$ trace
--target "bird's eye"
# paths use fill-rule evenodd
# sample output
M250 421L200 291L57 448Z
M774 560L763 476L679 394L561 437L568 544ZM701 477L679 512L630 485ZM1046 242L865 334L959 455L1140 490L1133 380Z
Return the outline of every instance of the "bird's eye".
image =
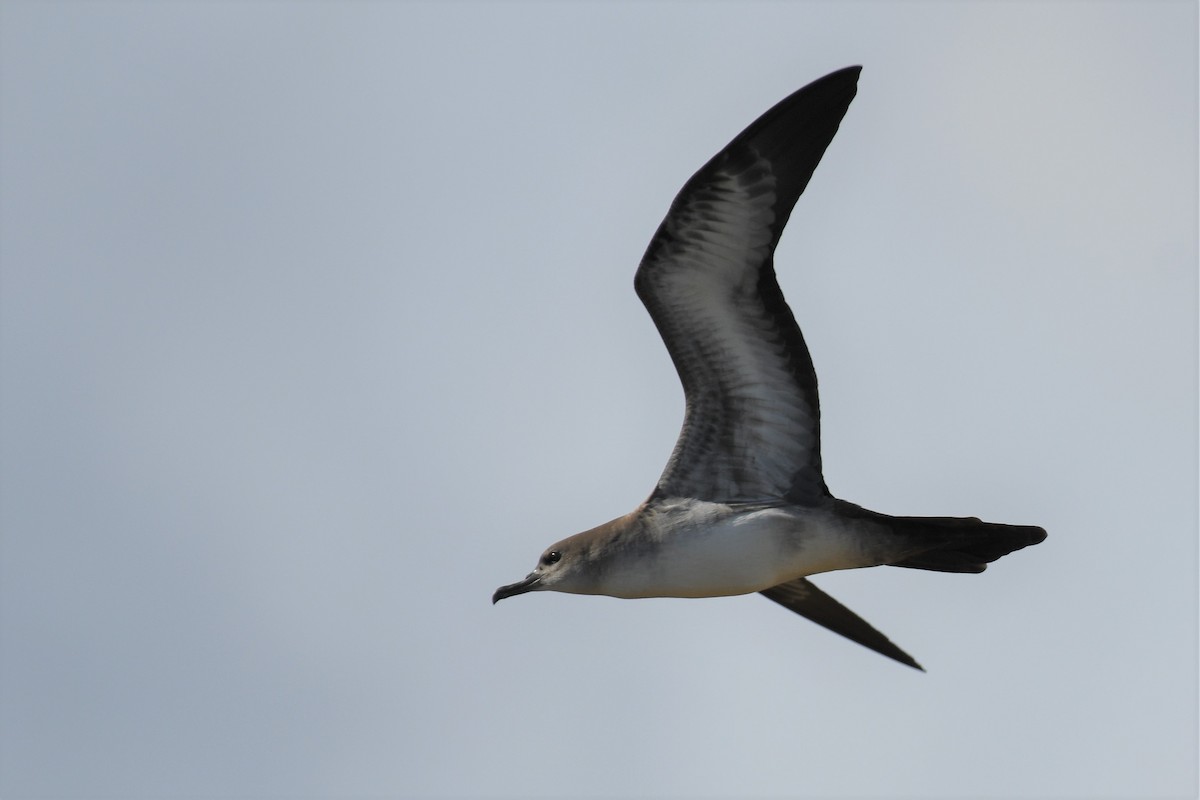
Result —
M543 563L548 565L557 563L561 558L561 553L558 551L550 551L543 556Z

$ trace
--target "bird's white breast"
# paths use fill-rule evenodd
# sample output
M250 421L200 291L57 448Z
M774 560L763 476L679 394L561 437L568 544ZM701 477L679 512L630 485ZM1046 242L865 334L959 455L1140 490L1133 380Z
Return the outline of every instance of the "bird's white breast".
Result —
M620 597L706 597L753 593L799 577L826 571L867 565L861 544L862 530L850 530L850 524L822 510L790 507L741 507L690 500L663 504L650 515L637 545L626 550L607 567L602 593Z

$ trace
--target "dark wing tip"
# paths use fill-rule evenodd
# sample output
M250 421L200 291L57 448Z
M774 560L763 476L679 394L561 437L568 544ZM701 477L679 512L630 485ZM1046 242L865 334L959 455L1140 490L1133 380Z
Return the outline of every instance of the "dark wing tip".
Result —
M781 232L798 197L802 194L818 164L835 135L851 103L855 99L861 67L853 66L833 72L805 86L783 99L757 119L733 141L727 151L733 151L740 145L748 146L772 163L772 170L779 180L777 211L782 216L777 223L777 232Z

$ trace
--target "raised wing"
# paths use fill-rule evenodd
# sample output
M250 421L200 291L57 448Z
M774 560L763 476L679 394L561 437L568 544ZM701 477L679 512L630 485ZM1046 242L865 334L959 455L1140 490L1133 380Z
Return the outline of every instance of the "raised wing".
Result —
M850 67L823 77L786 98L754 122L685 184L650 244L635 277L635 287L662 336L684 386L686 405L684 423L676 445L652 497L682 496L718 502L754 502L781 499L798 504L818 504L829 496L821 472L817 379L806 344L774 276L773 252L792 210L835 133L855 93L860 67Z

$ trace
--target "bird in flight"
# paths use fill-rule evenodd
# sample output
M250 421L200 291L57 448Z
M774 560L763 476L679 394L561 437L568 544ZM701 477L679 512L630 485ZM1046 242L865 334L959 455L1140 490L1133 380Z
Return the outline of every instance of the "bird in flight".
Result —
M793 93L762 115L698 171L682 188L650 243L636 273L635 288L661 334L683 385L686 405L682 429L666 467L648 498L631 513L550 545L526 578L495 590L493 601L537 590L622 597L715 597L757 592L824 627L908 666L923 669L914 659L868 623L815 586L808 577L823 572L885 565L971 574L1009 553L1046 539L1041 527L988 523L975 518L889 516L834 497L823 481L817 379L806 343L776 280L772 255L790 215L856 95L860 66L833 72Z

